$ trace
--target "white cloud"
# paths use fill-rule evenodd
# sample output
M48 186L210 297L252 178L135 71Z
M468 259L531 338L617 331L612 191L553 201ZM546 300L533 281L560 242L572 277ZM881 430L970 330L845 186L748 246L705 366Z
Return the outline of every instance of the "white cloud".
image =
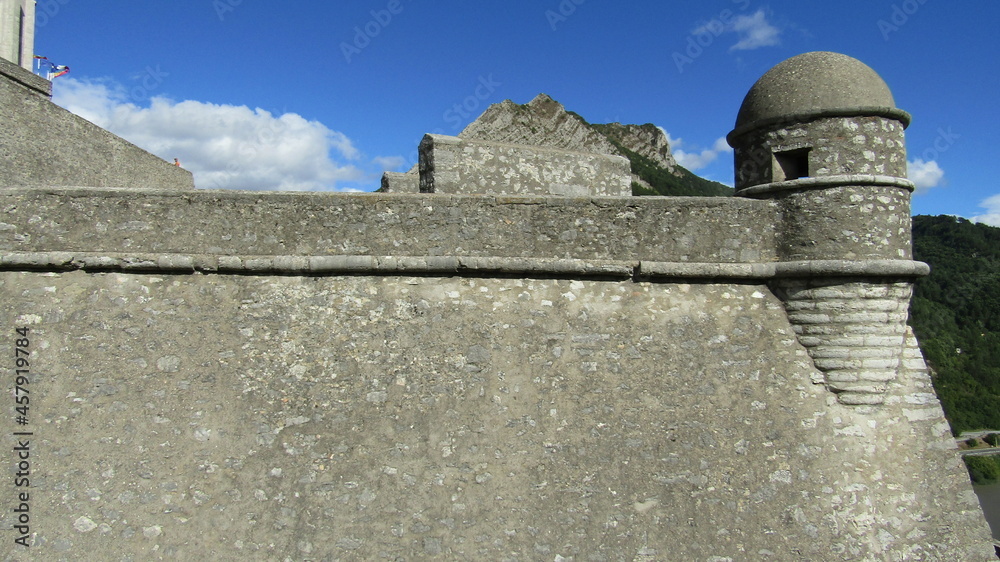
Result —
M372 162L378 166L383 171L396 171L406 165L406 159L401 156L381 156L373 159Z
M720 137L714 142L713 146L713 150L720 153L732 153L733 149L730 147L726 137Z
M993 226L1000 227L1000 194L996 194L982 201L979 206L987 210L985 214L974 216L969 219L973 222L981 223Z
M732 148L728 144L725 138L721 137L714 142L712 148L708 149L704 149L696 152L690 152L677 148L683 144L683 139L672 139L669 134L664 131L671 143L672 153L676 161L682 166L691 171L694 171L705 167L717 159L720 154L727 154L732 152Z
M769 23L763 9L760 9L752 15L741 15L736 17L731 25L730 30L736 32L739 36L739 41L728 50L753 50L761 47L779 45L781 30Z
M944 172L935 160L925 161L921 159L917 159L907 163L907 174L909 179L915 183L917 193L923 192L934 187L940 186L944 177Z
M364 180L366 173L350 162L362 156L348 137L315 121L309 121L295 113L273 114L260 108L252 109L246 106L222 105L190 100L177 102L161 97L153 97L146 108L132 102L124 86L114 82L63 78L58 84L53 98L56 103L168 161L178 158L183 166L194 174L196 185L201 188L269 189L274 190L335 190L339 182Z

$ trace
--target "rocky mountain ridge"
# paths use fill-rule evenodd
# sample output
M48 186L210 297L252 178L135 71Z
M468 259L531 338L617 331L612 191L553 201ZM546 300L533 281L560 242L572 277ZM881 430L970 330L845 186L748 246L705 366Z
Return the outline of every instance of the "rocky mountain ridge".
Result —
M625 156L611 139L633 151L648 157L672 172L677 165L671 153L668 140L662 131L653 125L624 125L620 123L612 123L604 125L591 125L577 114L567 111L563 105L542 92L527 104L520 105L508 100L492 105L478 118L459 133L459 137L490 141L541 146L586 152Z
M518 104L510 100L490 105L487 110L458 134L460 138L501 143L536 146L581 152L623 156L630 162L633 195L693 196L730 196L734 192L728 186L701 178L677 163L672 154L668 137L662 129L650 123L640 125L615 123L592 124L542 92L527 104ZM411 189L416 189L418 170L416 165L405 174L385 173L382 190L388 190L388 178L397 177Z
M630 160L632 169L633 193L637 195L731 195L732 190L724 185L698 177L678 164L672 155L668 138L661 128L649 123L641 125L615 123L603 124L591 124L579 115L566 109L563 105L542 92L527 104L517 104L510 100L491 105L481 116L467 126L458 136L464 138L514 144L522 144L622 156Z

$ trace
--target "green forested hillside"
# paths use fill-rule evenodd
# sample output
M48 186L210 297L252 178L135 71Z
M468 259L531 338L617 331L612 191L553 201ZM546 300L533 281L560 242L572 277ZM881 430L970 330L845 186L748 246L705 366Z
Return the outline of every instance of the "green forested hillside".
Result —
M697 196L733 196L734 189L720 183L704 179L679 166L682 176L676 176L646 157L628 149L613 139L608 139L629 159L632 173L637 175L654 188L651 190L633 181L633 195Z
M931 275L916 282L911 308L911 324L918 337L925 356L933 371L934 384L955 434L972 429L1000 429L1000 229L949 216L918 216L913 218L914 259L931 264Z
M679 165L675 167L680 171L678 176L652 159L629 148L616 136L616 130L621 128L621 124L591 124L575 113L569 112L594 130L601 134L630 161L631 172L647 183L649 188L634 181L631 188L634 196L732 196L734 189L720 183L702 178ZM651 135L661 134L653 124L649 123L639 126L626 126L644 130Z

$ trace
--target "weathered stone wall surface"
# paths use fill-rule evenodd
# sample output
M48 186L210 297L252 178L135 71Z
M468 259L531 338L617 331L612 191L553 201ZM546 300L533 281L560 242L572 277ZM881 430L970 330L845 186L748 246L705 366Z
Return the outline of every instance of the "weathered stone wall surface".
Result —
M551 195L564 196L631 196L631 175L629 161L624 157L606 154L577 152L545 147L496 143L463 138L427 134L419 145L420 191L426 193L459 194Z
M54 104L36 86L38 78L30 72L0 59L0 120L0 188L31 186L77 186L179 189L192 189L194 185L191 173L165 161Z
M883 406L842 406L825 387L778 301L764 284L666 284L625 281L436 277L186 275L0 272L0 313L9 327L29 326L32 369L30 429L33 548L15 552L18 560L216 559L767 560L989 560L992 554L987 531L911 336L902 376L889 382ZM5 529L13 514L4 509Z
M901 133L908 116L892 108L873 113L899 119L841 119L841 108L800 130L790 126L761 133L767 165L781 164L782 177L737 178L737 198L630 198L625 159L430 136L420 156L422 194L270 193L190 190L190 175L53 106L43 85L0 79L0 143L0 309L12 362L26 372L5 378L5 437L14 485L0 512L13 560L265 559L294 560L991 560L991 538L904 315L910 284L927 266L910 260L909 195ZM804 134L812 140L805 178L796 145ZM828 54L812 65L825 77Z
M397 172L384 172L380 182L379 193L420 193L420 186L419 175L416 171L403 173Z
M802 189L793 189L777 194L774 199L781 208L782 223L778 226L780 245L778 252L783 260L829 259L833 257L850 260L873 259L910 259L912 255L912 240L910 220L910 188L897 185L866 185L857 179L844 181L848 185L810 187L811 178L785 183L803 185ZM824 182L822 178L816 178L816 183Z
M781 181L775 175L774 153L804 149L808 149L809 177L862 174L906 178L906 156L903 124L896 120L883 117L854 116L817 118L806 122L771 126L740 135L735 157L738 163L737 176L737 190L774 181Z
M765 202L733 198L590 198L484 197L453 195L407 195L209 191L150 191L141 193L122 189L13 189L0 191L0 250L7 252L63 252L119 254L165 253L232 256L324 256L329 255L514 257L743 263L775 261L775 205Z

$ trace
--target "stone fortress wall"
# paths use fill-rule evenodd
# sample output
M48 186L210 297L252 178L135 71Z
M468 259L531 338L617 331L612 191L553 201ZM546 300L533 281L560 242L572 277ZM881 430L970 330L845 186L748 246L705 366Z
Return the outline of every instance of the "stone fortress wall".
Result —
M191 173L161 159L51 102L51 82L0 57L0 113L3 117L3 125L0 129L0 188L34 186L86 186L179 189L193 189L194 185Z
M750 90L731 137L740 171L735 198L512 195L502 190L396 194L272 193L178 189L174 184L61 186L43 179L0 189L0 308L10 330L28 328L31 354L30 419L5 435L13 451L22 444L12 431L30 431L30 548L13 551L17 560L190 558L319 560L358 559L636 560L992 560L990 536L905 316L910 285L927 267L910 259L909 184L902 175L904 113L896 109L882 80L858 61L829 53L810 53L780 64ZM795 90L788 69L802 80L830 81L828 99ZM5 541L18 537L18 513L4 509Z

